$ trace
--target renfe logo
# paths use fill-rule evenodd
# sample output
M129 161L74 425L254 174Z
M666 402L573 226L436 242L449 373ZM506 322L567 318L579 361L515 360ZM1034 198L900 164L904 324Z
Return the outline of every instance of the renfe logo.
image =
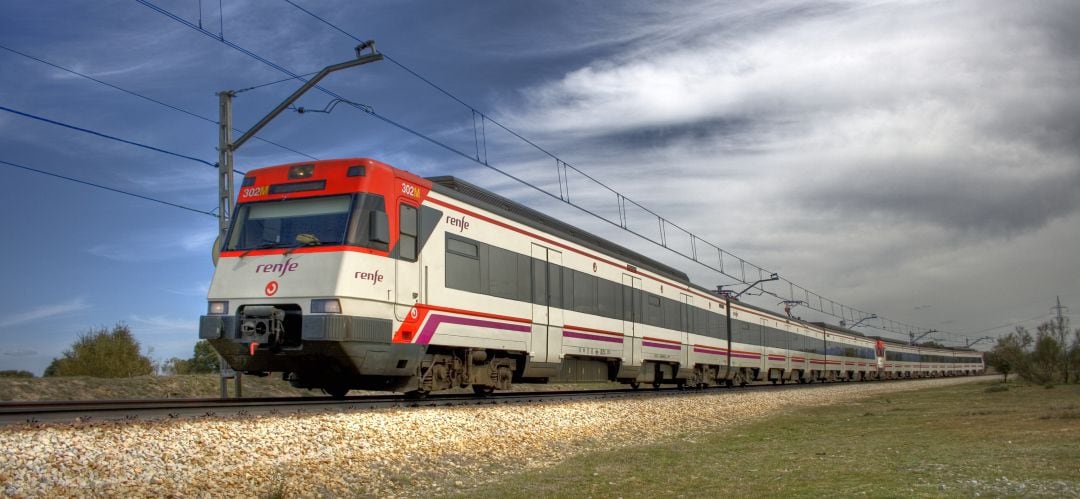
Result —
M278 277L282 277L286 273L296 270L299 266L299 262L293 262L291 257L283 263L271 264L261 264L256 266L255 273L278 273Z
M354 278L362 280L368 280L372 281L372 285L376 285L384 280L384 276L377 270L374 272L355 272Z
M464 230L468 230L469 224L464 215L460 218L456 218L449 216L446 217L446 221L450 226L458 228L459 232L463 232Z

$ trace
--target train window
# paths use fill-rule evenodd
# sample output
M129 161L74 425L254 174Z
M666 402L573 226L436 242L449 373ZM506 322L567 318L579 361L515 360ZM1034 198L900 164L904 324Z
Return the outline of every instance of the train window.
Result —
M682 303L666 298L662 299L663 317L663 327L673 330L681 330L682 328L681 320L682 314Z
M531 270L531 275L532 293L531 291L532 303L537 305L548 306L548 290L546 271L546 261L530 258Z
M400 230L398 246L401 259L411 261L417 260L417 237L419 233L418 224L417 208L407 204L401 204L399 210L399 224Z
M516 300L524 302L529 302L531 298L531 275L530 273L531 257L520 254L516 254L517 290L517 295Z
M727 317L724 315L709 313L708 316L708 335L712 337L727 339Z
M476 259L478 256L477 244L468 242L454 238L447 237L447 251L456 254Z
M579 312L593 315L597 314L597 278L579 271L573 271L573 310Z
M754 336L752 329L751 324L741 320L733 320L732 342L755 344L759 341L753 337Z
M650 293L644 293L647 298L644 313L644 323L650 325L662 327L663 325L663 320L660 297L657 296Z
M489 245L488 249L487 268L488 294L499 298L518 299L518 254Z
M622 319L625 321L636 322L640 322L641 306L640 290L635 290L630 286L625 285L621 287L622 291Z
M597 279L597 296L598 314L604 317L611 318L618 318L617 306L621 298L619 295L619 285L611 281L601 279Z
M562 300L562 307L566 310L575 310L574 280L574 275L575 271L569 268L564 267L560 267L561 271Z
M352 202L351 196L335 196L242 204L238 210L226 250L242 250L263 248L292 247L303 245L313 245L344 244Z
M709 327L709 316L714 314L710 313L708 310L694 307L692 309L693 317L691 325L691 329L693 333L703 335L709 335L708 325Z
M356 198L353 211L353 221L350 226L348 240L350 245L366 247L384 251L388 249L389 235L385 205L383 197L375 194L362 194Z
M446 269L445 278L447 287L464 291L479 293L481 289L480 282L480 264L477 244L451 237L447 234L446 245Z
M547 265L550 296L550 306L565 309L568 307L563 303L564 297L562 291L562 282L565 277L562 271L562 267L556 264L548 262Z

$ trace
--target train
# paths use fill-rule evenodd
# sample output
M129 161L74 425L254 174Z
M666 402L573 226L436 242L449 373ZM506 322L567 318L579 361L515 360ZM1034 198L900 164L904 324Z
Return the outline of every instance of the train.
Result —
M292 385L342 397L351 389L391 391L417 395L454 388L470 388L481 394L510 389L513 384L570 381L611 381L637 387L730 385L769 381L779 383L967 375L982 373L986 365L979 351L909 345L827 324L808 322L723 296L691 282L686 273L455 177L425 178L367 157L284 164L251 170L243 178L229 230L219 243L206 314L200 317L199 337L208 341L232 370L257 376L278 373Z

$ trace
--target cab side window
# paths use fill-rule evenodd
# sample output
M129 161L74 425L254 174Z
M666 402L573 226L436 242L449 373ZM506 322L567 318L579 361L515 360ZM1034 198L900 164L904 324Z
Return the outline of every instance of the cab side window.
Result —
M418 225L418 209L408 204L401 204L399 210L399 224L400 228L399 241L398 245L400 258L409 261L416 261L417 257Z

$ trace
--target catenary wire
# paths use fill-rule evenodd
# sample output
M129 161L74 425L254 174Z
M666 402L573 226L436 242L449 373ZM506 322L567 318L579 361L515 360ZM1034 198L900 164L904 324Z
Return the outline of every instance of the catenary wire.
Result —
M606 187L604 183L575 167L564 162L553 153L547 150L474 107L444 88L395 59L384 51L379 51L385 59L428 85L449 98L457 102L475 114L479 114L481 118L492 123L508 133L542 153L564 164L586 178ZM489 168L551 197L566 202L561 196L556 196L528 182L518 178L492 166L486 160L480 161L479 156L473 157L443 143L424 135L419 132L380 115L369 108L363 110L369 114L385 122ZM341 28L330 21L301 6L292 0L283 0L288 4L338 32L358 42L364 43L362 39ZM581 207L571 204L579 209L641 237L646 240L655 243L657 241L631 230L606 218ZM717 271L724 275L728 275L721 269L717 269L691 256L690 260ZM869 313L850 307L841 304L841 311L845 308L852 312L856 312L867 317ZM690 234L694 238L700 239L681 227L663 218L664 223ZM867 324L870 327L895 334L903 335L902 332ZM915 326L893 321L889 322L910 329L921 329ZM736 256L730 255L759 269L764 270L763 268ZM835 313L831 313L821 309L814 309L835 317ZM802 290L820 297L821 295L811 292L799 285ZM776 293L763 290L764 293L779 297ZM612 190L618 197L626 198L620 194ZM660 217L646 208L648 212ZM676 251L679 255L688 256ZM712 244L705 241L701 241L707 244Z
M130 95L165 107L201 120L218 125L220 123L213 119L138 93L104 81L74 70L59 65L0 44L0 48L7 51L49 66L66 72L92 81ZM315 160L319 158L263 138L255 137L255 139L275 146L287 151ZM250 88L257 88L279 82L279 81ZM242 133L242 130L234 128L235 131ZM288 81L288 78L280 81Z
M622 229L626 228L606 218L583 207L574 204L541 188L491 165L485 160L480 160L479 156L473 157L437 140L379 114L369 106L358 105L354 103L349 103L353 106L370 115L407 132L493 170L503 175L550 197L567 203L574 207ZM139 3L222 43L294 78L302 79L296 74L281 66L238 45L198 27L174 14L145 0L135 0ZM708 268L730 276L724 271L673 249L646 236L631 230L630 232L650 242L657 244ZM507 132L549 156L561 161L551 153L512 130L491 119L480 113L482 117L498 126ZM477 111L445 90L394 60L393 63L402 67L415 76L425 81L459 103ZM290 4L340 31L345 32L321 18L298 6L289 0L285 0ZM856 312L863 316L871 315L859 309L841 304L841 313L846 308L852 315ZM562 161L566 167L573 168L577 173L606 187L606 185L578 169ZM907 328L916 330L923 329L896 321L888 320L894 327ZM756 268L760 272L766 272L765 269L728 252L728 254L742 262ZM347 102L343 97L320 86L315 86L315 88L329 95ZM903 335L903 331L897 331L868 324L868 326L892 334ZM846 318L846 316L839 316L823 309L816 309L822 313L836 317ZM660 217L663 222L676 228L682 228ZM811 293L808 289L798 286L801 290ZM812 293L820 298L825 299L819 293ZM391 60L383 51L384 58ZM347 35L354 39L359 40L355 36ZM833 304L838 304L832 300L827 300ZM743 280L735 276L731 276L741 281ZM783 279L793 286L795 284ZM711 245L719 250L718 246Z
M145 200L193 212L216 217L214 213L146 196L102 185L91 182L70 177L47 171L34 168L0 159L1 164L31 172L49 176L105 190L134 197Z
M29 113L17 110L0 105L0 110L47 123L86 133L111 140L181 158L200 163L214 168L218 168L216 164L201 159L138 142L120 138L85 128L54 120Z

